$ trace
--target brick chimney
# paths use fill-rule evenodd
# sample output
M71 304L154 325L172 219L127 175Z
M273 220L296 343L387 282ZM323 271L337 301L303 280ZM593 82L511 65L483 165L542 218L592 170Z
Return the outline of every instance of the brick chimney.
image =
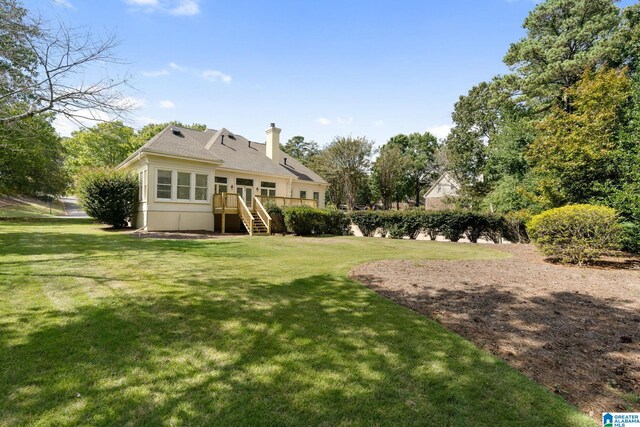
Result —
M277 128L274 123L271 123L269 128L265 130L266 134L266 156L278 163L280 162L280 135L281 129Z

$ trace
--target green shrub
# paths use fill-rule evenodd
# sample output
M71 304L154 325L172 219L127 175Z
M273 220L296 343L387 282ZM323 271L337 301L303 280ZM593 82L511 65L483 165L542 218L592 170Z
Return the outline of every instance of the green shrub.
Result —
M138 178L127 172L110 170L96 170L84 173L79 180L77 188L79 201L86 213L102 223L110 225L115 228L125 228L133 216L137 204L138 192Z
M462 210L428 211L416 209L410 209L403 211L358 211L350 213L351 220L358 226L365 236L373 236L376 230L381 229L383 234L389 233L389 237L398 238L407 237L414 239L421 233L426 233L433 241L440 233L453 242L457 241L464 235L472 242L476 243L480 237L486 237L496 243L500 242L505 232L505 221L502 216L495 214L485 214Z
M423 214L420 220L421 224L422 231L428 235L431 240L435 240L440 232L440 225L441 225L443 216L446 215L446 211L428 211Z
M288 207L283 209L285 225L288 231L300 236L313 235L320 235L324 234L331 235L342 235L347 234L350 222L345 213L336 209L323 209L300 206Z
M636 253L640 253L640 224L632 222L623 222L621 225L621 245L623 250L629 252Z
M351 222L346 213L334 207L329 207L321 210L323 211L323 221L320 234L337 235L346 235L350 233L350 226Z
M530 239L526 228L526 224L531 218L531 214L526 210L519 210L521 211L510 212L504 215L503 217L502 236L513 243L529 243Z
M544 254L559 258L562 262L582 264L596 259L608 251L619 248L621 235L621 229L615 209L609 207L588 205L571 205L549 210L535 216L528 222L527 227L530 236Z
M441 212L440 219L438 228L445 238L453 242L457 242L467 230L469 226L470 217L470 213L465 211L451 210L453 211Z
M282 234L286 233L286 229L283 210L273 202L269 202L265 205L265 209L271 218L271 234L278 233Z
M380 211L366 210L364 211L353 211L349 213L349 217L354 224L357 225L364 236L373 237L377 229L382 228L388 228L388 222L387 217L389 216L389 212L385 211Z
M403 237L407 235L405 231L405 228L397 224L391 224L391 226L389 227L387 236L392 239L402 239Z

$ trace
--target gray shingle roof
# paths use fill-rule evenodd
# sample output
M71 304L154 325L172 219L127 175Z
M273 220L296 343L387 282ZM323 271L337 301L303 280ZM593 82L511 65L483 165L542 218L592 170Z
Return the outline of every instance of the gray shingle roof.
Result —
M174 135L170 125L150 140L124 162L125 163L139 153L144 152L178 156L202 160L222 162L221 167L226 168L294 178L299 180L317 183L327 183L324 179L295 159L285 153L281 153L281 160L279 164L266 156L266 147L264 143L251 142L241 135L234 134L223 128L217 131L209 129L203 132L177 126L182 135ZM283 162L286 157L286 166Z
M209 131L201 132L179 127L182 135L175 135L172 131L172 126L168 126L151 139L125 160L122 164L127 162L141 152L145 152L168 155L215 162L221 162L224 161L205 148L206 143L211 134Z

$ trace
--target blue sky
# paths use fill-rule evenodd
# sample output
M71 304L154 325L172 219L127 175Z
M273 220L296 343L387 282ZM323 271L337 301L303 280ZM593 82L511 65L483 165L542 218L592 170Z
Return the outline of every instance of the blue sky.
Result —
M501 60L510 44L523 36L522 22L536 3L532 0L450 0L446 1L358 0L233 0L25 0L25 6L53 22L58 20L85 27L97 35L115 34L120 42L116 54L128 64L113 72L130 72L134 79L130 95L139 106L129 124L138 127L146 123L173 120L203 123L214 129L224 127L257 141L264 140L264 130L272 121L282 128L282 142L297 134L324 145L337 135L367 136L379 146L395 134L429 130L441 137L446 136L454 103L475 84L507 71ZM60 132L68 134L70 127L61 125Z

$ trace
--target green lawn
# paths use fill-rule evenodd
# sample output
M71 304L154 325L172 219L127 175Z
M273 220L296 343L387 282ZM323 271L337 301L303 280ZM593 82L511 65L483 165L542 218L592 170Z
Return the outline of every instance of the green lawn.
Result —
M59 216L64 215L64 209L62 203L58 200L53 201L50 207L49 203L35 199L27 198L22 198L22 204L10 199L0 198L0 218L28 218L39 217Z
M365 261L390 258L431 259L466 259L503 256L485 246L360 238L239 237L216 240L177 241L141 239L119 233L102 231L87 221L67 219L0 223L0 425L283 425L578 426L595 424L586 416L498 360L430 320L381 297L346 277L349 268Z

